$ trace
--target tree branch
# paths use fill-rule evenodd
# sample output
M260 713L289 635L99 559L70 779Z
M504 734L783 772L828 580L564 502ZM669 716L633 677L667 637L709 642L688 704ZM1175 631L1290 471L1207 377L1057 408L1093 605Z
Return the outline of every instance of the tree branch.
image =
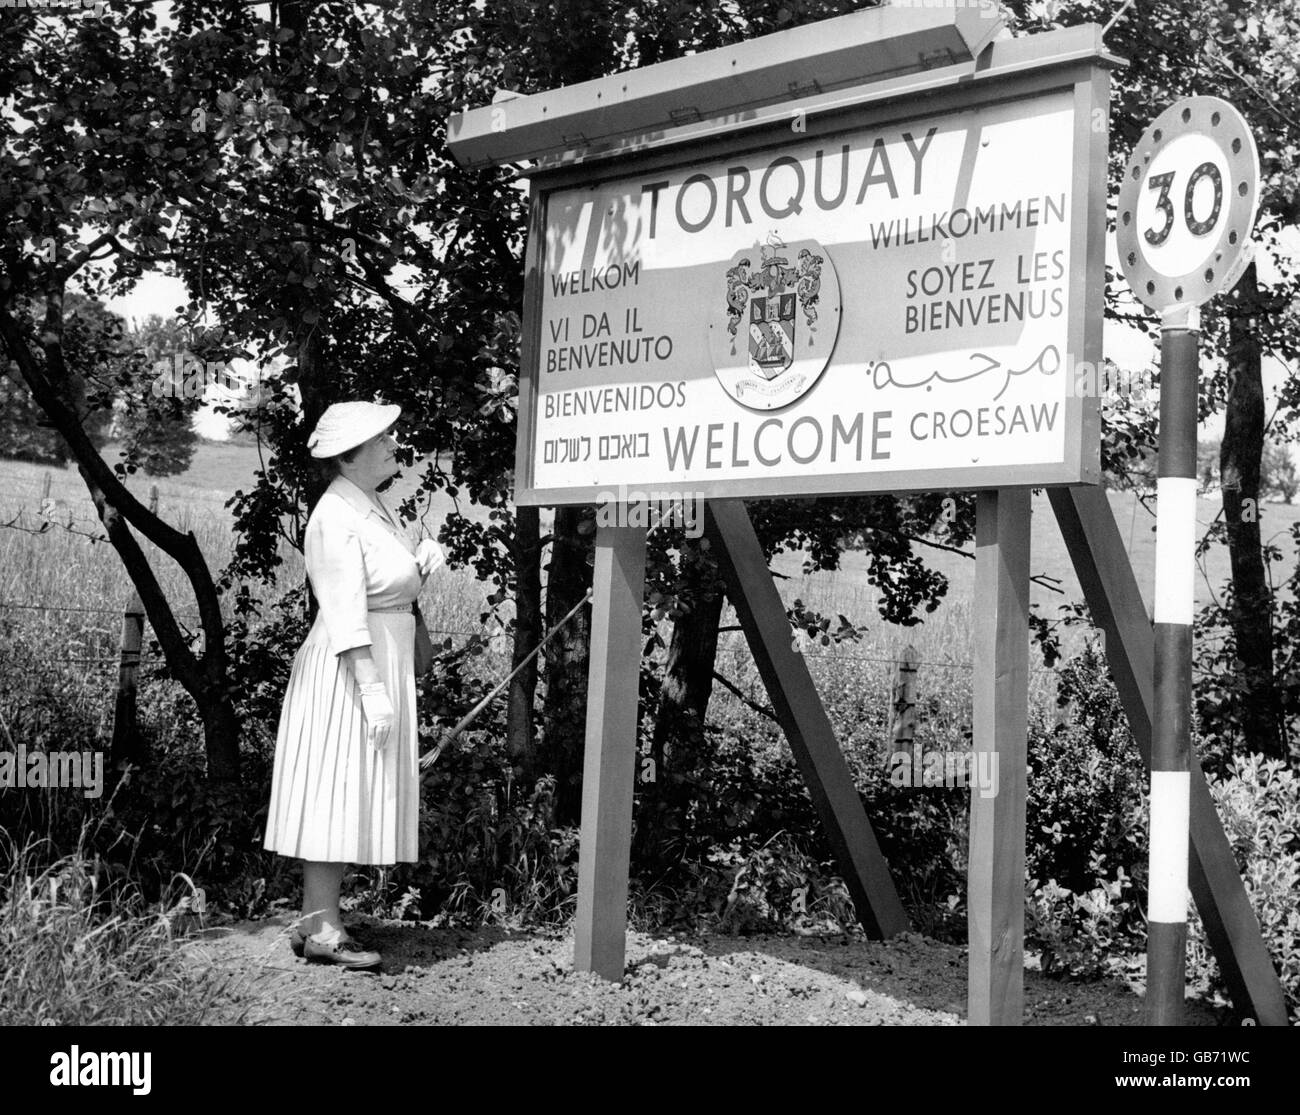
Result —
M779 725L779 721L773 711L769 708L758 704L752 700L737 687L719 672L715 670L713 674L714 679L720 683L743 703L755 712L765 717Z
M205 559L193 533L181 534L140 503L103 459L84 430L79 416L67 403L39 367L15 318L0 306L0 337L36 401L72 450L90 493L99 495L116 513L105 518L105 508L97 503L103 525L126 563L128 546L139 547L128 533L126 542L119 546L120 529L108 520L121 516L179 564L192 585L204 627L210 636L204 667L225 669L225 654L221 638L224 628L215 586ZM172 618L160 590L149 618L159 636ZM64 366L60 339L56 335L45 343L47 360L60 375ZM148 607L144 583L138 583L142 598ZM47 303L47 317L54 309L53 301ZM149 566L141 554L146 571Z

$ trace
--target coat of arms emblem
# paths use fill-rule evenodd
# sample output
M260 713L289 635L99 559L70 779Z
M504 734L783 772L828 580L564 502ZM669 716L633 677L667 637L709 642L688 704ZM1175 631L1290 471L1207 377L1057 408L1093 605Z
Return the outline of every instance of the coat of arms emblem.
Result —
M724 387L735 400L752 409L768 410L791 403L812 386L826 365L838 331L839 309L838 284L824 248L815 241L784 242L774 231L764 244L737 253L725 273L725 327L715 319L712 328L715 369ZM830 285L831 321L822 321L826 286Z

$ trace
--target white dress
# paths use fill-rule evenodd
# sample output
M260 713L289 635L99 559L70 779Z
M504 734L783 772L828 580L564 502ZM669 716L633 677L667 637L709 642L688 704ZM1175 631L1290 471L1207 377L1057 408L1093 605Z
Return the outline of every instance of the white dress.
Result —
M419 792L414 664L414 616L410 609L423 585L411 536L373 506L361 489L341 475L332 482L309 517L304 544L306 567L320 610L294 661L279 724L264 848L310 861L377 865L417 860ZM386 749L378 753L366 743L365 720L355 676L340 652L368 644L396 713ZM405 608L404 612L373 610Z

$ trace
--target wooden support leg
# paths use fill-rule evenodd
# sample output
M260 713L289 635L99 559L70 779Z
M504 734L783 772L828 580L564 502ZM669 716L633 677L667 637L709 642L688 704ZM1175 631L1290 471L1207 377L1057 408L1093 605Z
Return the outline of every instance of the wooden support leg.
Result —
M1105 492L1094 488L1049 489L1049 498L1093 618L1105 633L1108 661L1136 743L1149 770L1151 754L1154 671L1154 632ZM1201 769L1193 754L1190 763L1190 825L1189 884L1209 940L1236 1008L1262 1025L1287 1025L1284 995Z
M1028 679L1030 492L1019 488L978 493L977 511L973 705L973 772L994 771L996 792L981 791L979 779L971 778L968 895L968 1023L972 1025L1019 1025L1022 1019Z
M715 548L730 599L738 615L752 653L830 843L864 929L873 937L888 937L908 929L908 921L830 723L803 657L792 648L792 630L742 500L709 500L705 506L706 537Z
M642 608L647 536L643 527L599 527L596 538L579 861L578 897L575 936L575 971L594 971L608 980L621 981L624 973L626 914L635 766Z

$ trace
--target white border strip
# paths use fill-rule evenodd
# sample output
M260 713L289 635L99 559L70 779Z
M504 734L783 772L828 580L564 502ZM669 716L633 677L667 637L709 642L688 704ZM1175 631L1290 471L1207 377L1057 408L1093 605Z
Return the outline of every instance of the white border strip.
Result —
M1188 772L1152 771L1150 778L1150 870L1148 902L1148 921L1164 923L1184 923L1187 917L1188 899L1190 776Z
M1155 563L1154 622L1192 626L1193 621L1196 529L1196 479L1190 478L1160 477L1157 482L1157 530Z

